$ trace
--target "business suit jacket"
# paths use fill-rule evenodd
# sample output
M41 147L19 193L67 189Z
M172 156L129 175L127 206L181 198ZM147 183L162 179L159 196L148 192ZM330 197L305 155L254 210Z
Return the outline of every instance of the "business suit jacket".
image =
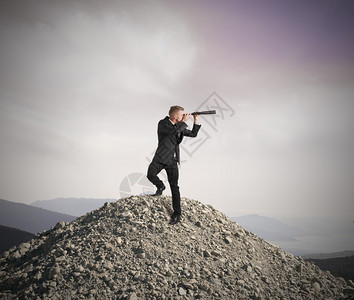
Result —
M184 122L181 122L174 125L170 120L167 115L165 118L159 121L158 126L158 147L155 153L153 160L163 164L170 165L173 163L173 160L177 160L177 162L180 162L180 154L179 145L182 141L184 136L192 137L196 137L201 126L201 125L194 124L192 130L186 129L188 125ZM176 159L174 157L176 153Z

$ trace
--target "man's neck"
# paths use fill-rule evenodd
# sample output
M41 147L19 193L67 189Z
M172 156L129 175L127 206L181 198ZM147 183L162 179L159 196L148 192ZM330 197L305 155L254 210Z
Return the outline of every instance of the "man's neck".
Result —
M168 119L174 124L176 124L176 121L171 119L171 118Z

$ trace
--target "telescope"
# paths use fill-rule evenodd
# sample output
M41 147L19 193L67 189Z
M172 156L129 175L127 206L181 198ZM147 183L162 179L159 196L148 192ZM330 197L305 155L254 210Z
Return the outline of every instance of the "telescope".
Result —
M216 110L209 110L207 111L199 111L191 113L191 115L205 115L216 114Z

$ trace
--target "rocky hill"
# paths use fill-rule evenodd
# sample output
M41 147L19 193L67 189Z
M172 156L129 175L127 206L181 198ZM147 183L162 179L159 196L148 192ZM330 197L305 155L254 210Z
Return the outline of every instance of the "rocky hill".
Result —
M28 241L32 239L35 235L31 233L14 228L0 225L0 254L5 251L11 248L12 247Z
M81 217L70 223L59 223L49 231L43 232L27 243L22 244L5 252L0 260L0 299L81 299L291 299L350 299L354 287L352 282L332 276L329 272L321 271L316 265L287 253L246 230L220 212L195 200L182 198L183 217L181 222L173 226L168 225L171 212L171 197L133 196L110 203Z

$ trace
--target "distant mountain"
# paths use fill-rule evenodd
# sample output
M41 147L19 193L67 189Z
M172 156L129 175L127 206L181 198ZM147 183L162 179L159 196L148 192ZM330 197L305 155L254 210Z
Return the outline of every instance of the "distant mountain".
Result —
M302 257L305 259L326 259L337 258L354 256L354 251L340 251L342 252L324 253L311 254L303 255Z
M341 257L322 259L306 259L306 261L310 261L312 262L320 268L325 271L330 271L333 275L338 277L342 277L347 280L351 280L354 281L354 256L348 256L346 257Z
M276 219L258 215L256 214L247 215L238 217L232 217L231 219L247 229L255 233L259 236L271 242L286 241L295 241L297 236L302 235L302 230L298 228L290 226Z
M330 218L328 217L312 217L284 218L279 219L284 222L290 226L302 229L307 236L317 236L324 235L322 236L337 235L353 235L353 224L351 216L349 217ZM347 247L343 249L348 249Z
M31 233L14 228L0 225L0 253L4 252L4 251L8 250L14 246L18 246L20 244L28 241L32 239L35 235Z
M0 225L2 225L19 229L35 234L41 232L50 228L60 221L69 222L73 221L77 217L73 216L59 213L40 208L25 204L8 201L0 199Z
M71 215L76 216L81 216L87 213L104 205L104 203L109 202L117 201L117 199L103 199L81 198L55 198L57 199L48 200L34 201L31 205L42 208L57 212Z
M276 219L254 214L230 218L242 226L270 242L275 244L297 256L307 257L312 253L331 253L345 249L354 250L354 240L353 223L351 218L332 218L320 217L284 218Z

